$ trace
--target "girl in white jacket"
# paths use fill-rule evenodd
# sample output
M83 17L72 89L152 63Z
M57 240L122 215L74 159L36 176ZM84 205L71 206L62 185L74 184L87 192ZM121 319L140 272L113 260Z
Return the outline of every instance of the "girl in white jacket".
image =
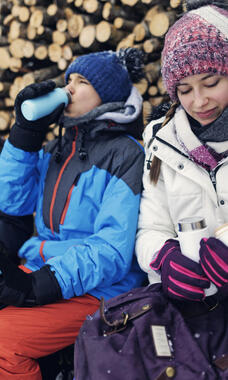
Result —
M140 266L148 275L150 283L161 283L163 292L172 300L189 305L208 305L208 308L214 307L228 296L228 247L214 236L215 229L222 224L228 223L228 49L228 1L188 1L186 12L170 29L166 36L162 57L162 76L168 93L173 102L165 116L151 122L145 129L144 136L146 155L143 180L144 186L139 219L139 225L136 244L136 252ZM198 263L181 253L178 237L178 223L180 219L195 216L203 217L209 229L210 238L201 240ZM218 291L214 296L206 297L206 290L213 282Z

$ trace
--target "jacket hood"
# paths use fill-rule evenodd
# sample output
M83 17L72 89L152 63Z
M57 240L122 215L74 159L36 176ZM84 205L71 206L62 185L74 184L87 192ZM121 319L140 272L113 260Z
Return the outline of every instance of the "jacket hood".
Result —
M130 94L126 102L116 102L103 104L78 118L73 118L62 115L59 122L63 128L71 128L77 125L79 128L83 128L87 130L93 138L99 133L106 131L111 133L118 134L126 133L131 135L137 139L141 139L144 126L143 125L142 106L143 100L137 89L133 86Z

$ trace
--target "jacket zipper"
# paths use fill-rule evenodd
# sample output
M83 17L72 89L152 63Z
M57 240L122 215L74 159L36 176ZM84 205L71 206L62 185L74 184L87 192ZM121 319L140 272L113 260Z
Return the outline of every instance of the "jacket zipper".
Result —
M67 200L65 205L63 211L60 221L60 225L62 225L64 222L65 218L69 205L73 189L74 189L75 185L74 183L71 187L67 197Z
M213 185L216 192L217 194L217 187L216 176L217 172L220 168L222 165L222 163L219 164L219 165L215 167L216 168L208 171Z
M189 157L178 149L164 140L158 137L159 136L154 136L154 137L151 142L150 140L150 146L154 139L155 138L159 141L170 147L175 151L185 157L189 159ZM216 169L208 170L206 171L208 172L214 188L216 192L216 174L221 165L220 165L215 168ZM147 169L150 164L151 162L151 154L148 161L147 167Z
M210 178L212 182L213 186L216 192L216 171L213 169L209 171Z
M216 193L217 205L216 212L216 216L218 224L219 225L224 223L224 218L221 212L217 191L216 173L221 166L221 163L220 165L216 167L216 168L209 171L209 174L214 188Z
M75 127L75 136L73 139L72 146L72 150L70 154L65 161L59 173L54 189L51 203L50 208L50 218L49 220L50 224L50 228L53 234L54 234L53 221L53 211L56 197L58 188L63 174L66 167L74 155L76 150L76 142L78 134L78 129L79 128Z
M39 253L43 261L46 262L43 252L43 248L46 241L47 240L43 240L41 243L39 251Z

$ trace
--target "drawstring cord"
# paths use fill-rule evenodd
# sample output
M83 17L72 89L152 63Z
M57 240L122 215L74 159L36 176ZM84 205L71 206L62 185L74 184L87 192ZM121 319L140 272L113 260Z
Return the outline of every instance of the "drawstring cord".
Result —
M80 160L86 160L88 156L87 150L86 152L85 148L85 137L86 131L83 129L82 128L81 135L79 150L79 156Z
M63 126L61 123L59 126L58 140L58 144L57 142L58 146L57 151L55 155L55 161L58 163L60 163L62 159L62 130Z
M64 124L60 123L59 128L58 138L57 147L57 151L55 155L55 162L60 163L62 159L63 155L62 150L62 131L63 125ZM86 132L83 128L81 131L81 136L79 150L79 156L80 160L86 160L88 156L88 154L86 150L85 149L85 136Z

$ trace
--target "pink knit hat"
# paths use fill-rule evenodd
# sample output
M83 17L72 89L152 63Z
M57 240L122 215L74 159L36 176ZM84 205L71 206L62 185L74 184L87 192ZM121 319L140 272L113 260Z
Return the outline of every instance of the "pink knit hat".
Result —
M166 35L164 47L162 54L162 75L164 84L168 93L173 101L177 100L176 88L179 81L187 76L204 73L214 73L220 75L228 75L228 10L212 5L206 5L189 11L172 26Z

